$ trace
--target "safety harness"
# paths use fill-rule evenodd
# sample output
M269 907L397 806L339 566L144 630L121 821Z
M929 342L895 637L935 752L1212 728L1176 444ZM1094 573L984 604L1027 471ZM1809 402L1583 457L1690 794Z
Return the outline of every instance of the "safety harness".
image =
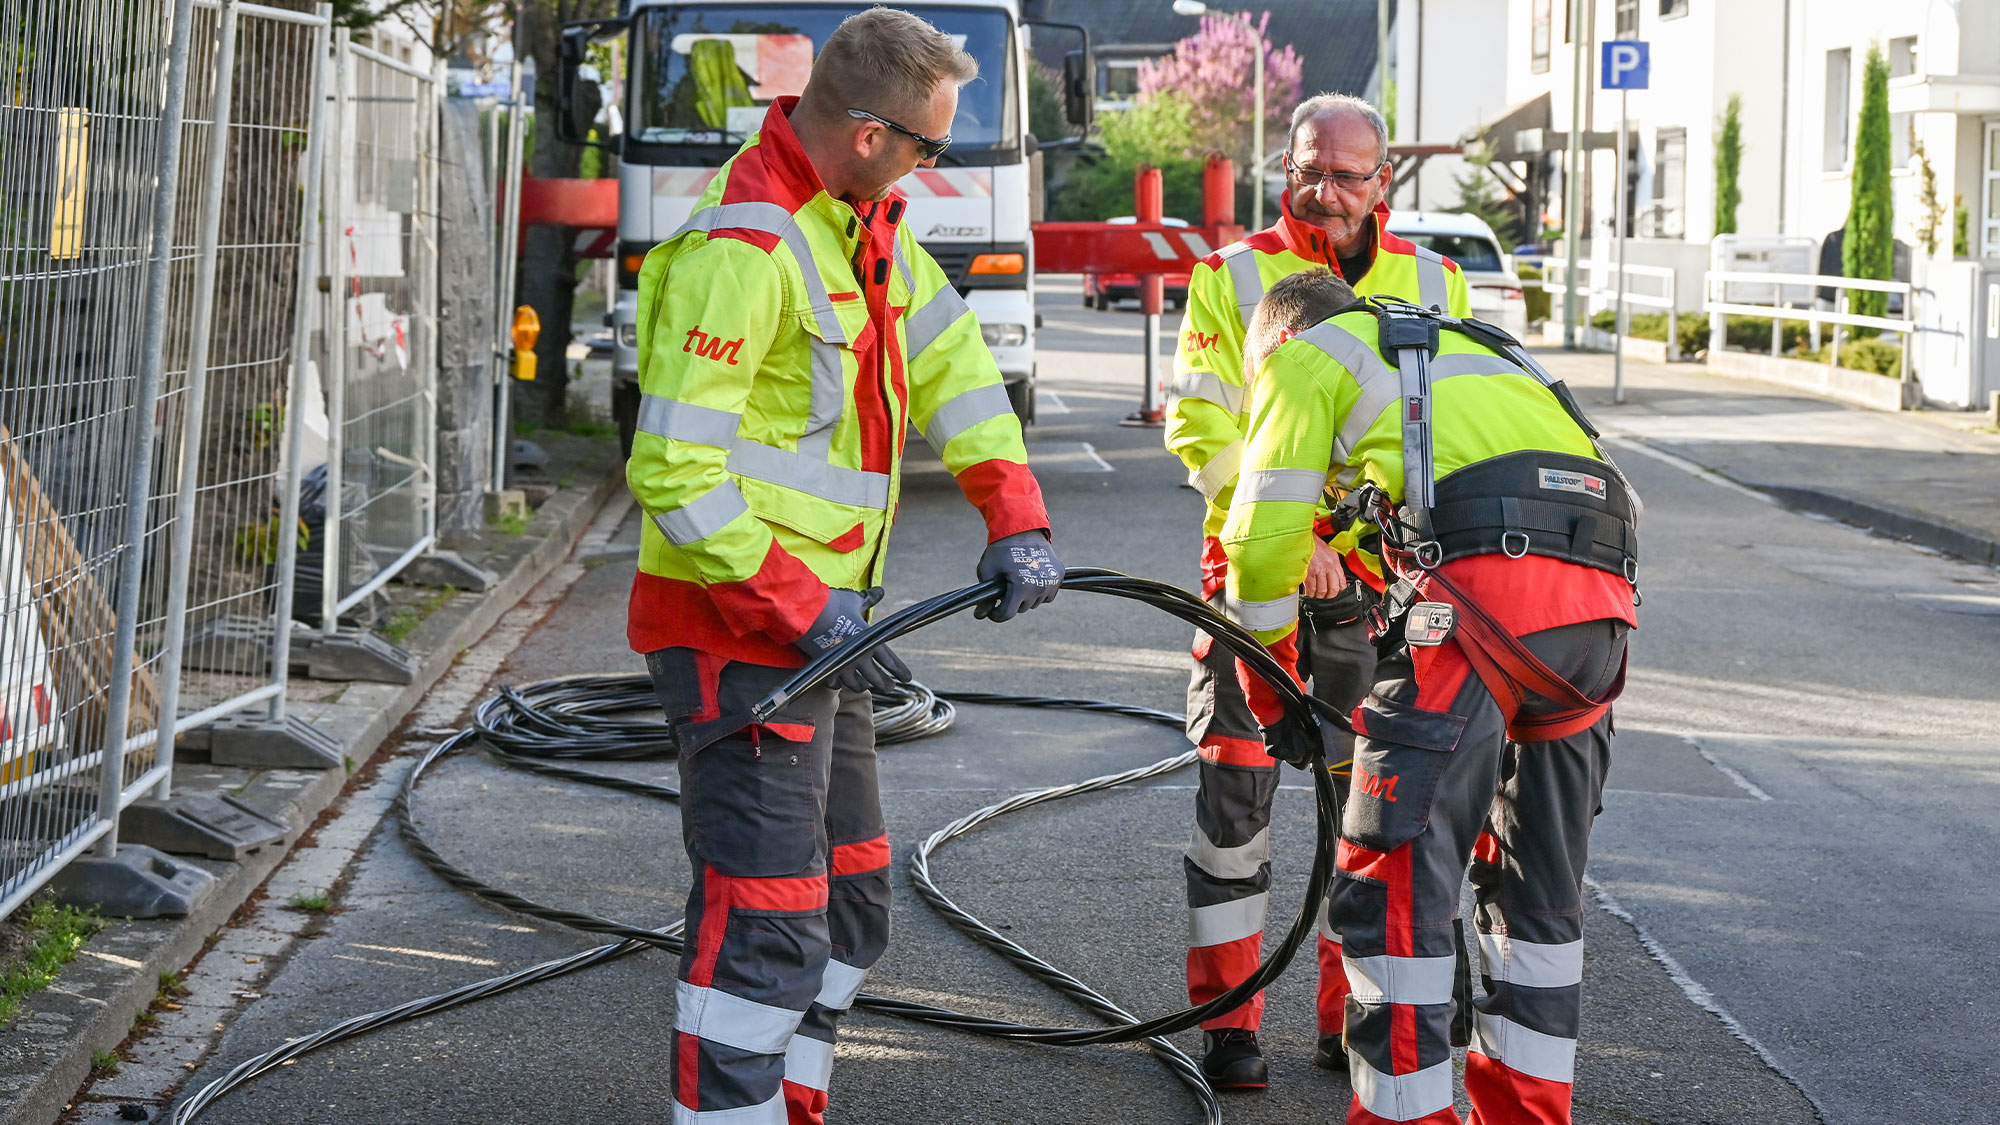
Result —
M1542 555L1619 574L1636 588L1638 495L1597 442L1598 435L1563 382L1552 377L1506 331L1472 318L1461 319L1379 295L1359 304L1378 319L1380 351L1399 374L1405 499L1399 510L1379 486L1366 482L1341 500L1337 509L1374 521L1381 530L1382 555L1397 578L1373 620L1378 636L1400 620L1407 643L1420 648L1455 641L1505 714L1510 737L1523 742L1552 741L1592 726L1623 690L1624 667L1606 693L1591 699L1541 661L1488 611L1438 570L1450 560L1481 554ZM1546 387L1590 439L1598 458L1529 450L1493 457L1436 479L1429 367L1443 330L1459 332L1502 356ZM1531 700L1543 700L1557 709L1523 713ZM1417 582L1424 582L1426 600L1418 601Z

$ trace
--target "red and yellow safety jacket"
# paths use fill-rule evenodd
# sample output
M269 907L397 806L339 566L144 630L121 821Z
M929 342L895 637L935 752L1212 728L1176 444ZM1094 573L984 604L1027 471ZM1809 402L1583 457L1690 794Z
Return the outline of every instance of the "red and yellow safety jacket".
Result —
M827 194L787 120L797 98L780 98L754 134L711 182L685 226L648 253L638 283L638 351L642 407L626 476L645 514L639 568L630 600L628 639L637 652L685 646L728 659L785 667L803 663L793 646L825 605L829 587L860 589L879 584L901 483L900 463L908 423L914 422L984 518L989 540L1050 526L1039 487L1027 466L1021 429L975 317L939 267L900 223L906 204L900 195L857 209Z
M1191 273L1175 363L1175 380L1167 413L1166 445L1189 468L1189 482L1206 498L1203 565L1205 593L1221 584L1221 550L1215 539L1227 517L1243 450L1245 423L1243 352L1246 329L1258 302L1271 284L1291 274L1322 266L1340 275L1339 260L1324 231L1293 216L1287 192L1282 198L1278 223L1215 252ZM1383 294L1439 308L1453 316L1470 316L1469 292L1462 272L1451 260L1386 231L1389 209L1380 204L1371 217L1375 225L1372 263L1360 278L1345 278L1358 295ZM1350 558L1350 569L1376 570L1374 560L1356 557L1344 535L1334 545Z

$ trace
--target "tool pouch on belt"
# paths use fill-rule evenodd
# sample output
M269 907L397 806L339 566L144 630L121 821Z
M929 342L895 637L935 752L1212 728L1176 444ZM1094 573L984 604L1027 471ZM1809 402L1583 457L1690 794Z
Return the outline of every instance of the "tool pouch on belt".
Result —
M1356 732L1366 738L1356 746L1349 799L1343 817L1342 836L1365 848L1386 853L1418 836L1428 824L1436 792L1468 719L1464 716L1423 710L1372 694L1357 709Z
M1442 549L1442 557L1427 567L1477 554L1542 555L1620 574L1635 582L1638 550L1634 496L1614 468L1593 458L1533 450L1500 455L1453 471L1436 484L1436 503L1431 512L1434 536Z
M1363 582L1351 579L1346 588L1331 598L1302 597L1300 604L1301 616L1309 619L1313 625L1324 628L1344 626L1360 620L1379 602L1380 596Z

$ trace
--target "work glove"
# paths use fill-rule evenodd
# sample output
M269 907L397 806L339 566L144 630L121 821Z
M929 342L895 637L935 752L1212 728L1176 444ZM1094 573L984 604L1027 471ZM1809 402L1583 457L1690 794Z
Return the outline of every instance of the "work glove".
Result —
M1053 551L1048 534L1043 530L1032 530L1004 537L990 544L980 558L976 572L979 581L1003 579L1003 591L995 601L975 607L974 616L1006 622L1023 611L1040 605L1053 599L1065 575L1065 568Z
M831 588L825 605L806 632L792 644L814 661L828 650L848 642L866 629L865 613L882 599L884 592L878 585L865 592L842 588ZM863 657L846 666L831 681L846 691L892 691L895 683L912 680L912 672L885 644L877 644Z

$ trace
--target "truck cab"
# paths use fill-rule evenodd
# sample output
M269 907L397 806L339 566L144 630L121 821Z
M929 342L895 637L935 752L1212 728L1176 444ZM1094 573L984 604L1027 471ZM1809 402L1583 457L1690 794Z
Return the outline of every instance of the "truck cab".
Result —
M572 27L585 40L616 32L625 38L624 135L619 141L618 294L614 307L614 410L627 434L637 412L636 275L645 253L679 228L719 169L758 128L772 100L802 92L820 45L843 19L871 5L864 0L636 0L625 19ZM1033 420L1035 361L1034 263L1030 208L1035 142L1026 131L1028 43L1016 0L954 0L896 5L928 20L953 37L979 62L980 77L962 89L950 147L933 169L918 169L896 185L909 201L907 224L975 311L1018 415ZM580 58L582 41L567 55Z

